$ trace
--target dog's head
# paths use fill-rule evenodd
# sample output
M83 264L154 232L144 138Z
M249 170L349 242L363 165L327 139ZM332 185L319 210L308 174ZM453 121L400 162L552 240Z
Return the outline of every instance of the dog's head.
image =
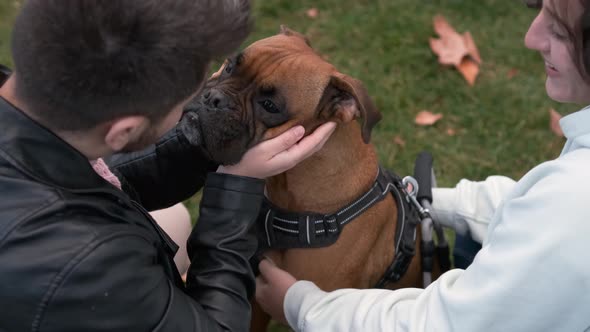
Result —
M281 25L281 30L278 35L255 42L238 55L225 61L221 68L209 79L202 94L189 102L185 109L185 118L181 123L181 129L189 139L199 143L210 155L213 160L222 164L236 164L249 148L264 140L275 137L297 124L304 125L307 134L326 121L349 122L362 118L362 138L368 144L373 126L380 120L381 116L361 82L341 73L315 53L304 36Z

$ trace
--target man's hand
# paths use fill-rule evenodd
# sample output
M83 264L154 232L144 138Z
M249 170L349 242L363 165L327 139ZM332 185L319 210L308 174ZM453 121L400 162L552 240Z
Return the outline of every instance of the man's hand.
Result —
M271 315L273 319L288 325L286 320L283 306L285 297L288 290L297 280L289 273L279 268L270 260L265 258L259 263L260 276L257 277L256 282L256 299L264 311Z
M329 122L319 127L310 135L302 139L305 133L303 126L297 126L290 129L277 137L263 142L255 146L246 152L241 161L237 165L220 166L217 171L223 173L260 178L262 179L279 174L293 167L300 162L320 150L325 143L336 128L336 123Z

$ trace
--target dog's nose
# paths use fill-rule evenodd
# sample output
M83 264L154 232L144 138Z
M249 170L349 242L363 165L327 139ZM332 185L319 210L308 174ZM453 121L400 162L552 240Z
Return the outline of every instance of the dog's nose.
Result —
M205 104L206 105L211 106L215 108L226 108L229 104L229 98L224 94L220 91L215 89L211 89L203 94L203 100Z

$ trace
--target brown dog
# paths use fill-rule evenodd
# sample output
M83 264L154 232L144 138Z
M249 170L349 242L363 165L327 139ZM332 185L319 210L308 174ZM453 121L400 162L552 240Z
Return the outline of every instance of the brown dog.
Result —
M314 52L306 38L282 26L280 34L254 43L233 59L229 59L209 81L203 95L186 107L196 126L201 126L192 139L200 141L215 161L226 164L238 162L246 150L259 142L276 136L295 125L302 124L309 133L326 121L338 121L338 127L321 151L285 173L270 178L267 182L267 197L276 207L291 211L313 211L320 214L332 214L361 196L374 185L379 166L375 149L369 142L372 128L380 120L381 116L360 82L340 72ZM391 194L340 229L336 242L326 247L282 250L271 249L265 253L279 266L300 279L312 280L325 291L346 287L363 288L375 287L394 259L394 236L396 229L398 207ZM423 287L418 252L404 275L397 283L387 285L388 288L411 287ZM252 331L265 331L269 318L254 304ZM307 240L303 231L303 240L310 242L309 217L307 223ZM266 242L263 235L261 241Z

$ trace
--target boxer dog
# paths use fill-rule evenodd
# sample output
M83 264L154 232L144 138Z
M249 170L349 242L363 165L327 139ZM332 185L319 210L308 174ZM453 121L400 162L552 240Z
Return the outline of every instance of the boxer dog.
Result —
M288 171L266 180L266 197L277 207L291 211L313 211L319 213L330 214L348 204L370 189L375 182L379 166L375 147L369 143L372 129L381 116L361 82L339 71L315 52L303 35L282 26L279 34L256 42L235 57L228 59L208 81L203 94L190 102L185 111L190 120L185 122L190 128L183 129L190 139L201 144L213 160L221 164L236 164L248 149L260 142L277 136L295 125L303 125L308 133L327 121L336 121L339 125L320 151ZM394 239L398 208L392 194L343 227L336 242L326 247L298 249L269 249L265 254L279 266L298 278L313 281L321 288L328 291L341 288L371 288L378 282L394 258ZM423 287L418 253L403 277L396 283L387 285L388 288ZM251 331L264 331L270 318L254 303Z

